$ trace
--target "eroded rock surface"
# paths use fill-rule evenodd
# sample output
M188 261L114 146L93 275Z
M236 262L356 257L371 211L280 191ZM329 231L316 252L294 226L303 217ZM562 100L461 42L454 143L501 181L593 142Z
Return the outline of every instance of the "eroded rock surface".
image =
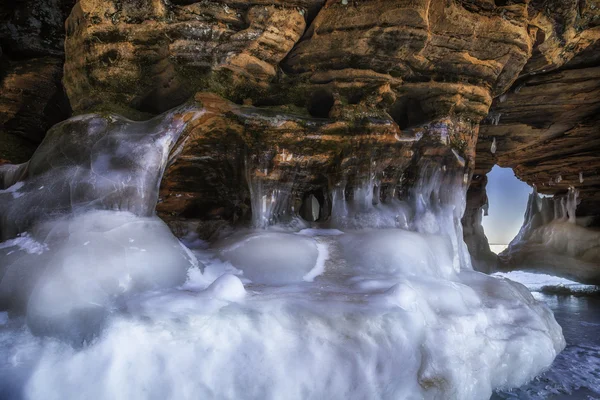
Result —
M299 39L305 29L304 8L318 1L274 2L259 1L189 2L183 1L165 2L160 0L123 2L114 0L81 0L74 8L67 22L65 85L74 109L79 111L112 106L134 116L161 112L182 103L199 90L210 90L226 94L235 99L244 100L246 93L265 91L266 86L278 75L278 65Z
M430 163L464 169L465 179L471 182L463 224L475 264L488 265L495 262L481 226L482 207L487 203L485 176L495 164L514 168L516 175L546 194L563 195L569 186L576 186L581 194L580 215L595 215L600 209L599 155L600 1L382 0L357 1L319 0L224 0L220 1L166 0L80 0L72 9L66 24L64 84L74 112L112 111L134 119L145 119L192 99L199 102L205 113L181 139L163 182L159 213L168 220L198 219L219 225L249 219L251 190L289 194L284 207L326 221L334 189L342 184L347 195L366 181L375 182L374 202L410 191L422 166ZM55 91L46 76L59 77L58 64L42 58L29 69L20 65L5 77L6 85L44 88L21 96L39 99L29 113L19 113L23 107L5 107L7 115L26 115L28 123L18 123L22 140L37 140L42 134L22 128L51 122L45 102ZM22 23L15 41L39 50L31 24ZM62 36L50 36L49 48L57 49ZM64 13L72 3L47 3ZM55 27L60 18L55 12L47 25ZM304 205L309 198L312 205L308 213ZM19 13L10 20L25 21Z
M172 163L165 173L158 210L164 219L174 221L181 219L197 219L219 223L248 219L252 198L278 198L277 215L300 211L305 200L311 195L316 197L321 206L320 221L326 221L331 212L333 188L340 187L350 198L354 189L364 186L376 191L373 202L384 201L398 196L403 189L405 195L428 163L453 170L465 168L465 149L473 148L476 135L477 124L455 119L442 119L422 126L410 132L402 132L391 118L379 119L366 117L348 120L319 119L304 115L291 113L284 109L267 109L238 105L213 94L200 93L196 97L202 108L202 117L196 119L181 139L172 156ZM251 197L251 190L262 192ZM463 143L463 149L456 147L458 143Z
M24 162L31 156L51 126L69 117L70 109L61 81L63 75L62 68L64 57L63 45L64 39L64 22L75 0L47 0L35 1L27 0L16 2L4 2L0 7L0 159L5 159L15 162Z
M535 46L532 57L511 89L494 100L489 116L481 127L478 146L478 160L484 170L492 163L513 168L518 177L531 185L536 185L539 192L545 194L565 195L570 186L577 187L581 196L581 203L578 209L580 215L596 215L600 213L600 58L600 6L599 2L572 3L553 2L547 4L547 9L539 12L530 22L537 29ZM491 155L490 148L494 137L497 143L497 152Z

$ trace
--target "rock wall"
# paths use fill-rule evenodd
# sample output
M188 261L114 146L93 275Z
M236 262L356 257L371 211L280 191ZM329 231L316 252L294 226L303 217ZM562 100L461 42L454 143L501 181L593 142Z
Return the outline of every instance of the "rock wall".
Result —
M570 186L577 187L582 198L577 213L582 216L600 214L600 2L556 2L548 4L549 10L532 18L531 24L536 26L536 45L531 58L510 90L494 100L488 117L481 126L478 147L478 162L486 166L494 162L503 167L513 168L517 177L531 185L536 185L539 193L561 196L565 195ZM495 137L498 151L492 155L489 149Z
M531 55L535 39L528 28L528 7L526 3L500 7L488 2L386 1L377 0L346 3L339 1L254 2L250 1L195 2L132 2L80 0L67 21L65 85L75 112L109 109L137 118L169 109L199 91L212 92L221 98L201 96L201 103L220 104L209 109L207 125L192 134L173 161L164 181L164 199L159 209L164 216L236 219L248 205L248 190L256 177L264 182L294 182L292 191L300 198L317 193L325 204L334 185L344 182L349 188L370 177L388 186L380 193L408 191L419 169L419 162L436 157L464 169L468 180L473 170L478 123L486 116L493 99L513 83ZM285 141L292 137L295 145Z
M53 125L69 117L70 113L69 103L61 83L64 58L63 44L64 40L64 22L76 0L45 0L37 1L27 0L15 2L4 2L0 7L0 159L21 162L28 160L48 129Z
M347 1L335 0L222 0L218 1L166 0L79 0L75 5L66 0L43 0L52 11L37 32L23 17L32 7L6 14L12 25L2 34L2 48L12 43L27 43L27 64L9 59L17 72L5 74L4 87L37 88L14 97L12 103L36 103L36 108L14 107L0 115L19 116L28 123L12 122L14 136L34 144L44 133L34 128L64 117L59 111L50 112L60 91L61 39L59 24L70 9L66 25L64 86L74 113L113 111L133 119L145 119L188 101L200 102L206 113L180 142L163 181L159 211L166 220L198 219L216 226L249 219L250 192L255 184L265 190L290 192L296 213L306 198L320 202L319 218L326 220L333 190L341 184L349 191L367 181L376 182L376 202L408 192L425 163L462 170L471 184L463 224L473 258L485 265L495 262L480 224L485 195L486 175L495 163L515 169L516 175L546 193L561 195L571 184L579 187L582 199L579 213L590 216L600 209L598 134L600 2L563 0L384 0ZM489 151L494 137L498 146L495 155Z

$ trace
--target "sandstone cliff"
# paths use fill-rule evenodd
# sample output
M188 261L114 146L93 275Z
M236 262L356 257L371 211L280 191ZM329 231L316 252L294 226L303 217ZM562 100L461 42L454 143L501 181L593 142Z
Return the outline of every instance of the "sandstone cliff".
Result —
M481 207L486 203L485 176L494 164L513 168L517 176L547 194L563 195L569 186L576 186L582 195L581 216L600 213L600 131L598 117L600 109L600 2L563 0L358 0L225 0L217 1L165 0L80 0L71 10L65 25L64 86L74 113L114 111L133 119L145 119L188 101L197 101L206 113L180 142L163 181L159 214L169 221L196 219L214 227L248 219L252 186L289 193L289 205L297 212L309 197L319 200L319 220L327 220L335 187L343 187L350 197L352 189L371 181L375 202L406 195L425 164L433 163L442 168L463 169L470 187L463 224L473 258L487 264L495 262L480 225ZM35 143L42 136L39 127L65 115L49 111L62 91L59 68L62 62L59 22L73 3L47 0L52 12L50 43L42 46L32 38L45 37L25 24L10 23L11 36L30 47L26 61L8 59L14 71L3 75L3 90L5 124L2 132ZM0 158L20 158L6 150ZM6 14L9 21L21 21L18 16ZM18 105L32 101L36 107ZM25 123L14 118L25 115ZM489 151L495 140L497 151Z

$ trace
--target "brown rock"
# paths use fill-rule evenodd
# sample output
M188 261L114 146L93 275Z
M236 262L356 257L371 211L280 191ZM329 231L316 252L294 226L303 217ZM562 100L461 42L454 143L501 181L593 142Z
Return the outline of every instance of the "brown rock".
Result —
M562 68L549 73L531 76L521 81L517 87L495 102L490 115L499 119L498 125L490 124L482 125L480 132L479 153L482 160L490 159L489 147L492 138L496 138L498 150L494 159L501 167L512 167L518 177L531 185L536 185L540 193L564 195L570 185L580 190L582 201L578 211L582 215L596 215L600 212L600 65L570 69L569 63ZM580 183L580 171L584 179Z
M419 175L419 169L429 159L437 165L461 168L461 163L454 153L467 157L476 137L476 124L457 120L440 120L409 132L401 132L393 121L369 118L349 120L319 119L291 114L283 110L267 110L255 107L237 105L212 94L200 94L195 97L204 108L202 117L194 121L176 148L171 165L166 171L161 188L161 201L157 208L160 215L171 222L181 219L197 219L207 221L233 222L248 219L251 202L251 190L260 190L269 197L275 191L286 193L287 205L298 211L304 199L313 194L325 209L320 213L324 220L330 214L331 194L334 187L343 185L347 192L373 178L378 182L382 198L395 192L405 192Z
M114 0L81 0L74 8L67 22L65 85L74 110L79 112L93 108L120 107L125 113L129 109L144 113L158 113L182 103L197 91L209 89L241 102L251 93L262 91L277 74L278 64L288 53L304 31L305 21L297 6L308 2L291 3L287 6L250 5L245 2L198 2L187 5L178 5L158 0L134 2L122 2Z
M0 83L0 158L7 158L14 162L23 162L27 161L50 127L70 116L68 101L61 85L62 71L62 60L55 57L44 57L9 62L4 76Z
M501 92L509 87L525 64L531 52L532 41L527 30L527 5L514 5L511 13L501 18L502 7L496 7L492 4L474 13L459 2L441 2L396 0L388 1L375 0L344 5L339 2L331 2L319 14L299 44L294 49L284 64L286 70L302 75L312 84L334 88L351 100L360 91L363 98L370 95L368 89L388 83L400 101L409 100L421 107L424 121L438 116L461 115L477 120L486 115L493 95Z

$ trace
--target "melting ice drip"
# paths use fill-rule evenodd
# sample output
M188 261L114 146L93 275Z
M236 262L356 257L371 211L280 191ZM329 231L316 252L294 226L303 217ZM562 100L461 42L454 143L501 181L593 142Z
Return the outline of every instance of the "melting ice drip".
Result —
M252 226L256 228L266 228L277 222L281 222L285 217L291 217L294 213L293 205L291 204L292 198L292 191L293 181L285 183L278 182L268 179L269 171L267 167L261 166L257 170L252 173L249 160L246 160L247 171L246 175L251 197L252 215Z
M352 202L346 200L344 184L335 187L332 193L332 226L336 228L360 229L371 228L401 228L431 235L438 235L448 239L455 256L454 264L456 269L471 268L470 257L463 240L461 219L466 203L466 186L463 169L459 168L453 171L428 162L421 167L418 181L412 189L409 197L404 201L397 198L393 192L382 203L379 198L380 194L379 185L373 177L353 190Z
M87 116L56 127L72 134L70 140L53 131L27 167L3 167L11 183L27 169L28 177L0 192L1 211L11 240L0 243L0 306L11 311L10 319L0 313L0 396L11 398L177 399L431 398L488 399L494 388L519 386L546 368L565 345L562 334L550 311L519 284L473 272L464 256L460 222L465 200L464 171L454 173L429 165L422 166L419 181L405 203L392 196L380 203L375 177L352 192L352 201L346 201L343 185L333 190L334 217L354 228L345 232L335 229L242 231L191 254L152 213L157 187L170 147L184 127L174 111L147 123L134 123L115 117L113 126L105 117ZM271 221L287 192L284 188L266 189L260 185L252 187L253 207L261 211L257 226ZM21 219L23 204L42 207ZM16 311L24 310L27 326ZM201 272L195 256L206 266Z
M533 191L529 196L524 219L523 225L516 237L511 243L509 247L528 240L535 230L544 225L548 225L554 221L576 223L576 210L579 200L579 192L574 187L570 187L567 195L556 199L548 197L541 197L537 191L537 187L533 186Z
M350 229L373 228L401 228L408 229L411 211L408 203L398 199L393 190L382 200L381 185L372 173L369 178L352 188L349 199L346 195L347 190L345 181L339 184L331 191L332 208L331 213L331 226L335 228Z

